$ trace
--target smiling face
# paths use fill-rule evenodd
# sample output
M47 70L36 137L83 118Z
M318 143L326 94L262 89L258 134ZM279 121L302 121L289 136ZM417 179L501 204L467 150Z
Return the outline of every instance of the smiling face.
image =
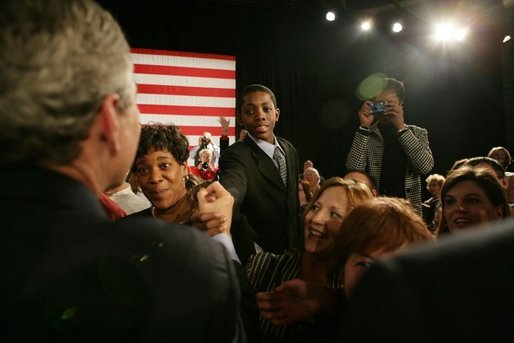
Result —
M269 94L263 91L258 91L254 92L250 92L243 97L239 118L245 129L254 137L265 141L269 143L273 144L273 132L276 122L278 121L280 112L278 108L275 108L274 104Z
M348 199L346 189L341 186L336 186L325 189L307 213L305 217L304 231L305 243L304 242L305 251L314 254L327 254L332 250L336 234L339 230L343 219L348 213Z
M464 180L449 189L443 201L443 214L446 220L449 230L452 232L467 228L478 224L495 220L503 217L502 205L494 206L485 193L483 189L474 182L470 180Z
M164 210L169 208L176 204L179 199L187 194L184 180L184 176L187 175L187 163L178 163L171 153L166 150L160 150L150 149L146 154L136 159L136 174L143 192L150 201L157 209Z

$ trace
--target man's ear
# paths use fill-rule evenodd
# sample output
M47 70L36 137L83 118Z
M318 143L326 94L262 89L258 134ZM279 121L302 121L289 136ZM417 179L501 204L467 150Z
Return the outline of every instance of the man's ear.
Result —
M104 99L101 107L99 111L100 119L100 131L101 139L106 142L108 148L110 153L113 154L119 151L121 147L120 146L118 131L119 131L118 115L116 110L118 106L118 103L120 98L118 94L108 94Z
M507 177L503 177L502 181L502 185L505 190L507 190L509 187L509 179Z
M278 108L275 109L276 117L276 121L280 120L279 119L280 113L280 109Z

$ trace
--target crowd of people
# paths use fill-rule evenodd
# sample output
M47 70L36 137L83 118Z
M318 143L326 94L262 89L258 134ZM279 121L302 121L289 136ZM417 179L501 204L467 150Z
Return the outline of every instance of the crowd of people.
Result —
M239 92L236 105L237 121L243 128L240 140L229 146L227 136L229 121L221 117L222 134L219 147L207 131L192 151L179 126L158 123L140 124L128 44L116 19L92 0L7 0L0 3L0 115L2 193L0 211L5 240L1 341L64 341L107 342L132 341L210 342L449 341L511 341L514 337L512 258L514 233L507 219L511 214L512 174L506 171L512 160L508 149L495 147L487 155L458 160L445 175L431 173L434 163L426 129L405 123L403 82L387 77L373 98L365 101L357 113L360 123L347 158L345 176L324 178L309 159L301 167L295 145L273 132L281 114L274 92L262 84L251 84ZM422 176L432 197L422 203Z

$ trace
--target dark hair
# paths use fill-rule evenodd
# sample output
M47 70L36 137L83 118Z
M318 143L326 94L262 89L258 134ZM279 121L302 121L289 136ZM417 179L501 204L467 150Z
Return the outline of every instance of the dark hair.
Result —
M244 98L247 94L255 92L262 92L267 93L270 97L272 101L274 106L277 107L277 103L276 98L273 92L267 87L263 85L259 84L253 84L246 87L239 93L237 101L237 112L241 112L241 106L242 106L244 102Z
M467 158L461 158L463 159L456 160L453 164L448 173L452 172L452 171L461 167L466 164L467 160Z
M370 174L365 171L361 170L348 170L343 178L350 179L360 182L360 181L353 178L347 176L351 173L357 173L362 175L367 179L369 183L368 187L370 187L370 190L373 191L378 191L376 187L376 183L374 179Z
M187 161L189 157L189 143L187 138L181 131L179 127L171 124L150 123L142 127L140 139L135 160L140 157L147 154L150 149L161 150L168 150L177 162L181 164ZM135 164L134 162L132 169L135 173Z
M505 177L505 169L497 160L493 159L494 158L479 156L481 157L476 157L470 158L465 161L463 165L466 166L477 167L481 165L479 164L486 164L493 168L493 169L496 173L498 177L503 178Z
M405 96L405 88L403 82L395 79L393 78L385 78L386 84L384 90L392 90L399 98L401 103L403 103Z
M441 200L443 211L445 206L445 198L448 192L456 185L464 181L471 181L481 188L493 206L501 206L504 219L510 215L510 210L509 205L505 191L493 175L487 170L481 167L463 166L449 173L445 181L441 190ZM443 212L437 233L441 233L448 232L447 222Z

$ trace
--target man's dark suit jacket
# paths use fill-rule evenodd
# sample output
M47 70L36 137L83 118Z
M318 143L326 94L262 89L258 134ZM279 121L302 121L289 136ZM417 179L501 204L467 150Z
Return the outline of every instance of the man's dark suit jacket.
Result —
M237 277L231 260L223 247L203 233L186 226L171 225L152 219L139 218L131 221L113 222L107 218L95 196L82 184L60 174L40 169L0 170L0 215L2 242L1 322L0 341L78 342L117 342L121 341L168 342L229 342L240 333L238 323L240 298Z
M223 151L219 162L220 170L219 175L221 184L234 196L234 223L232 233L235 246L239 256L244 263L253 247L252 239L266 251L282 254L285 249L295 246L301 233L300 224L301 220L298 193L298 155L296 149L287 140L277 137L279 144L286 154L287 172L287 190L282 180L279 172L272 159L247 136L244 141L235 143Z
M440 241L436 247L424 247L405 255L378 264L365 276L352 297L346 323L346 342L514 342L514 220L509 220L498 227L484 228Z

